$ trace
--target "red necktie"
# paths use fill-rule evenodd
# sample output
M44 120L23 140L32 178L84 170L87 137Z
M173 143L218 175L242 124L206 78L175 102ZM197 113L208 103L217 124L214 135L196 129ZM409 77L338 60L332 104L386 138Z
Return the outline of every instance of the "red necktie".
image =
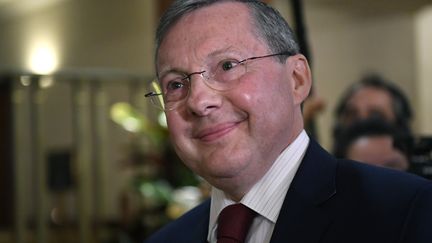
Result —
M223 209L220 214L218 220L217 239L217 243L243 243L245 239L256 213L252 210L242 204L233 204Z

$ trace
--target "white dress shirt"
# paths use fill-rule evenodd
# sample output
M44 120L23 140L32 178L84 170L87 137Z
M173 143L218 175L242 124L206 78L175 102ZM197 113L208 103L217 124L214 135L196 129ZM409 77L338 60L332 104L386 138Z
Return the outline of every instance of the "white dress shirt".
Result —
M304 129L295 140L281 153L272 166L267 172L251 189L242 199L240 202L258 213L253 222L246 238L246 243L269 243L271 238L272 233L286 194L295 174L304 155L309 142L309 138ZM217 218L222 209L229 205L236 203L226 197L223 191L213 187L211 195L211 202L209 226L209 231L207 240L212 243L216 243Z

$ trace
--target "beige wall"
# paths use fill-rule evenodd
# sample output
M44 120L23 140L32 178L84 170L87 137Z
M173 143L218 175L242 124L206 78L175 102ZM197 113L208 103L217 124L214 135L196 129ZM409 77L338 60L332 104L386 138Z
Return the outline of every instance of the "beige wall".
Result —
M98 1L84 1L64 0L56 4L32 12L18 13L18 17L11 16L1 20L0 25L0 54L0 68L29 69L28 60L35 45L45 43L53 47L57 53L60 69L81 68L115 68L147 74L152 73L153 69L152 61L153 41L153 35L156 18L156 10L155 1L149 0L144 1L140 0L122 1L106 1L102 4Z

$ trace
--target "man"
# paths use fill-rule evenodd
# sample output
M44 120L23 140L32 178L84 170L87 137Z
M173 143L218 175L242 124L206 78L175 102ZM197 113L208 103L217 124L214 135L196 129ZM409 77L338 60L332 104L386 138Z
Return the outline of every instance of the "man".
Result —
M340 148L346 147L346 131L357 129L353 124L371 119L375 120L379 119L386 122L395 127L398 134L398 140L405 145L406 150L406 154L411 154L415 147L414 143L415 139L411 131L410 125L412 117L412 111L408 100L402 91L395 85L376 74L369 74L347 88L340 100L335 111L335 124L333 128L333 153L340 158ZM358 158L373 157L372 151L370 150L361 156L355 156ZM401 168L407 168L404 164Z
M298 47L286 22L277 12L260 1L181 0L174 2L161 19L156 35L156 68L158 84L152 92L146 95L165 110L170 136L177 153L187 166L210 183L213 187L211 198L164 228L148 239L148 243L163 242L222 242L219 235L225 236L225 221L233 223L232 228L242 225L235 216L229 220L225 220L225 209L246 208L255 214L244 242L415 242L431 242L432 232L429 228L432 221L432 185L424 179L354 162L336 160L307 136L303 129L303 121L300 106L311 88L311 75L306 58L299 53Z

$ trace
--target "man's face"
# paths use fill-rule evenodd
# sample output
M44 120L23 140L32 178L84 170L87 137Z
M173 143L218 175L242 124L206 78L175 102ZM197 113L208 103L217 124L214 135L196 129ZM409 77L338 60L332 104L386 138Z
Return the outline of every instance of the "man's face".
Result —
M385 90L373 87L366 87L361 88L354 93L347 102L346 108L343 114L342 119L343 124L348 125L354 121L374 117L379 117L391 123L394 123L396 118L393 111L392 98L389 92Z
M310 85L310 78L306 60L300 55L295 55L282 64L273 57L254 60L247 63L246 73L238 79L235 87L227 91L217 91L208 87L200 75L192 75L189 95L177 108L166 113L171 139L178 154L188 167L203 177L213 185L225 191L231 191L233 197L241 196L265 173L280 153L302 130L300 103L307 95ZM257 37L252 29L252 20L246 7L239 3L225 2L215 4L195 11L185 16L169 30L160 46L157 65L159 78L174 72L192 73L209 69L207 64L227 59L242 60L249 57L271 54L264 42ZM306 75L308 79L300 84L296 81Z

